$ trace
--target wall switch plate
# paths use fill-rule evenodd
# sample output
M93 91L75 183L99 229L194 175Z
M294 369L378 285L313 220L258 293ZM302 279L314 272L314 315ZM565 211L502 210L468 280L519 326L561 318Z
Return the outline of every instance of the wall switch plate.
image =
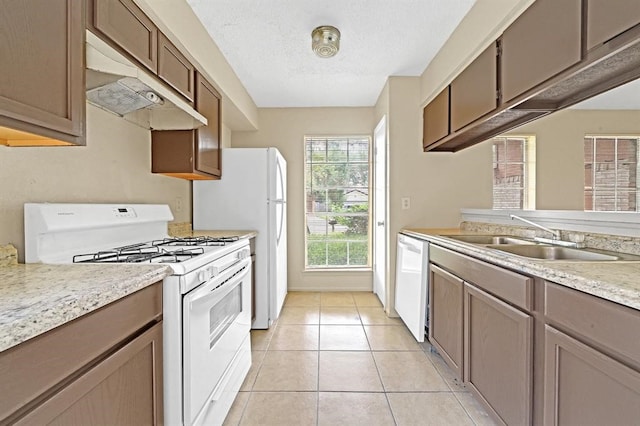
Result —
M401 207L403 210L407 210L410 209L410 197L404 197L402 198L401 199Z

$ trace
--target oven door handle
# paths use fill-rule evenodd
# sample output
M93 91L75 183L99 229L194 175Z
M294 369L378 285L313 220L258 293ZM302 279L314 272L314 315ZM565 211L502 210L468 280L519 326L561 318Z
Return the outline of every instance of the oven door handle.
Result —
M218 287L216 286L208 290L206 289L202 289L202 295L196 295L190 300L189 305L191 309L217 298L221 299L233 289L236 283L243 280L247 276L250 271L251 262L249 260L239 275L229 277L226 279L233 279L233 283L225 283L221 290L227 290L223 292L215 291ZM209 282L218 281L218 277L216 277Z

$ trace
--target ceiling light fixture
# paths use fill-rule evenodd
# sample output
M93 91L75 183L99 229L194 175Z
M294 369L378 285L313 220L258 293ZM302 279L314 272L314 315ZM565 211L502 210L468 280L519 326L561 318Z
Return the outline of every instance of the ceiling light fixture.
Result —
M329 58L335 56L339 50L340 38L340 31L336 28L332 26L319 26L312 31L312 49L316 54L318 56L322 58Z

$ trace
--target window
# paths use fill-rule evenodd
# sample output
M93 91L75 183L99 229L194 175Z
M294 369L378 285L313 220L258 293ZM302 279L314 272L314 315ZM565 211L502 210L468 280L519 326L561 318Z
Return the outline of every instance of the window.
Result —
M585 184L584 189L585 211L638 211L638 152L640 137L636 136L631 137L585 136L584 144Z
M305 137L306 245L306 267L310 269L321 268L360 268L369 266L370 240L369 242L370 228L369 202L370 137Z
M493 139L493 209L535 209L535 139L531 137L498 137Z

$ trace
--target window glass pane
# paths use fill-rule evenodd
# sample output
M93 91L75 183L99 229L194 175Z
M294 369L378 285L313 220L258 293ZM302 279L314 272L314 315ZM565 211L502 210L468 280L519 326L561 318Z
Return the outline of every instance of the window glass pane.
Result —
M349 247L349 256L350 264L356 266L366 266L367 264L368 246L367 242L350 242Z
M593 210L593 191L589 189L585 189L585 196L584 201L585 207L584 207L586 211L590 211Z
M595 161L601 163L610 163L615 162L615 140L611 138L598 138L595 143Z
M622 138L618 139L617 146L617 162L626 162L635 164L637 161L637 139L632 139Z
M633 163L619 163L617 171L617 188L636 188L636 182L637 164Z
M593 162L593 138L588 138L587 136L584 140L584 147L585 163L589 163Z
M307 246L307 264L310 266L326 266L327 262L326 257L326 245L324 241L320 242L308 241Z
M593 165L591 164L585 164L585 174L584 176L585 188L591 188L593 184Z
M526 208L525 203L527 193L529 192L527 178L527 167L533 167L534 152L532 152L532 160L527 163L527 143L534 143L533 138L515 137L506 138L500 137L493 140L493 209L521 209Z
M328 264L338 266L346 266L348 258L347 242L339 241L332 241L327 243L327 248Z
M617 196L616 203L617 211L636 211L636 191L618 191Z
M616 184L616 178L615 163L597 163L594 165L595 169L595 180L594 185L597 187L614 188Z
M598 190L594 192L594 197L593 202L594 206L594 210L599 211L615 211L615 190Z

